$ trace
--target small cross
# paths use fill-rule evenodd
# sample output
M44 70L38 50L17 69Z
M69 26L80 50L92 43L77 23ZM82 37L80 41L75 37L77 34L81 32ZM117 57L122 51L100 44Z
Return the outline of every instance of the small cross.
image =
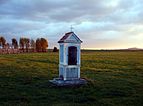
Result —
M70 30L71 28L71 32L73 32L73 28L74 29L71 24Z

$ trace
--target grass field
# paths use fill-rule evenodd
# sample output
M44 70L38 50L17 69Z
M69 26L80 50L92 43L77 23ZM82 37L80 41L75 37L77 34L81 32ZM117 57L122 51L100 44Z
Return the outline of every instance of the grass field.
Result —
M0 55L0 105L9 106L44 106L42 105L49 106L91 106L142 106L143 104L143 51L135 51L137 52L129 51L83 51L82 54L81 77L88 79L88 84L84 86L78 87L69 87L63 88L53 87L48 81L54 77L58 77L58 53L54 53L50 52L46 53L18 54Z

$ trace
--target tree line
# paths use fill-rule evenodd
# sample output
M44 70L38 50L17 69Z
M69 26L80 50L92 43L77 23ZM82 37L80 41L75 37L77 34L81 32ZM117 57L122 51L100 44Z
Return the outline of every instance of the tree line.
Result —
M16 39L17 38L12 38L11 41L11 43L7 43L5 38L2 36L0 36L0 53L7 52L7 53L11 52L9 53L14 52L21 52L19 53L24 52L46 52L48 47L48 43L47 39L43 38L37 38L35 42L35 40L23 37L20 38L18 42Z

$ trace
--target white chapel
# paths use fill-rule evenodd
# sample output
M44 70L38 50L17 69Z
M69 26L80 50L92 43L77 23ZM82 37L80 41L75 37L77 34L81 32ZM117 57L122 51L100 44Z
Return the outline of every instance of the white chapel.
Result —
M79 79L80 77L80 63L81 65L80 56L81 52L80 50L82 41L80 40L74 32L69 32L67 33L58 41L60 49L58 50L60 50L59 57L59 77L62 78L64 79L62 80L70 80Z

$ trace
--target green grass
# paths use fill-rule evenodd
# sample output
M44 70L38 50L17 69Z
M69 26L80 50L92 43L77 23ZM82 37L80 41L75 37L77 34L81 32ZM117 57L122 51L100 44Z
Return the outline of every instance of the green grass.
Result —
M46 53L18 54L0 55L0 105L9 106L44 106L42 105L49 106L91 106L142 106L143 102L143 51L135 51L137 52L129 51L83 51L82 54L81 77L88 79L88 84L84 86L78 87L54 87L50 84L48 80L55 78L53 77L58 77L58 53L54 53L50 52Z

